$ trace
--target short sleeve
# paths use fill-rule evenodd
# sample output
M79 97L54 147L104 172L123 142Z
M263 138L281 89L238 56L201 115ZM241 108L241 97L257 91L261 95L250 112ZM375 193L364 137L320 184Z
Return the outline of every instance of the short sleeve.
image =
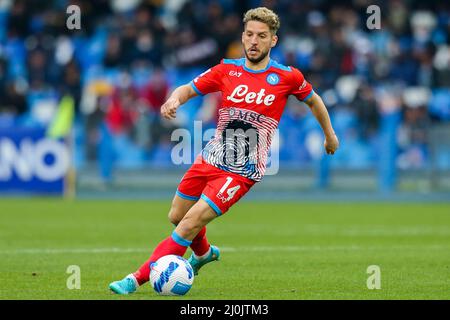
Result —
M293 82L292 80L293 85L292 89L291 94L295 96L298 100L303 101L307 100L313 96L314 92L314 91L311 84L307 81L306 80L303 75L298 69L291 67L293 71Z
M190 82L191 85L196 92L196 93L200 95L204 95L210 93L220 91L222 87L222 83L223 73L222 71L223 65L219 64L207 70Z

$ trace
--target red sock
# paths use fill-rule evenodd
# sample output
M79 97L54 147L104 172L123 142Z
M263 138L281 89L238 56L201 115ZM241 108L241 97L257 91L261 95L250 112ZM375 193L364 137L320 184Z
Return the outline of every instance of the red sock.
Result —
M206 236L206 226L204 226L193 240L190 246L196 256L201 256L203 255L209 250L210 246Z
M150 271L150 264L157 261L160 257L172 254L176 255L183 256L191 242L180 237L174 231L171 236L167 238L158 244L150 258L133 274L135 277L139 285L141 285L149 281Z

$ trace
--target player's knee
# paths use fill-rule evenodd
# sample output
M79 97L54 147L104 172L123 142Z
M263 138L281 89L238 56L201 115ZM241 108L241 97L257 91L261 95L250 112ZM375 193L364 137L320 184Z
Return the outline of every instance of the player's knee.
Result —
M182 218L182 216L179 211L176 207L172 206L170 210L169 211L168 218L171 223L175 225L178 225Z

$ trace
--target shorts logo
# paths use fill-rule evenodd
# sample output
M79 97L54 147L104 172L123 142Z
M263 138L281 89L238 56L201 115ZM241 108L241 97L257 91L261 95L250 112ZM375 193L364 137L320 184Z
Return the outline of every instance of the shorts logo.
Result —
M278 75L274 73L272 73L268 75L266 79L267 82L272 85L277 85L279 83L279 79L280 80Z

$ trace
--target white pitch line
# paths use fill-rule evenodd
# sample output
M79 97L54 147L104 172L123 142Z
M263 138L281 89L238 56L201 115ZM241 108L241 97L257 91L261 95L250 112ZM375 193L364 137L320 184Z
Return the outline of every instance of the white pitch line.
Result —
M418 246L412 245L384 246L365 246L353 245L331 246L311 245L313 246L260 246L238 247L220 247L220 250L224 252L292 252L315 251L353 251L376 250L415 250L419 249L436 250L445 250L450 249L450 246L442 245L422 245ZM49 248L45 249L41 248L26 248L11 250L0 250L0 255L3 254L90 254L113 253L150 253L153 248L114 248Z

